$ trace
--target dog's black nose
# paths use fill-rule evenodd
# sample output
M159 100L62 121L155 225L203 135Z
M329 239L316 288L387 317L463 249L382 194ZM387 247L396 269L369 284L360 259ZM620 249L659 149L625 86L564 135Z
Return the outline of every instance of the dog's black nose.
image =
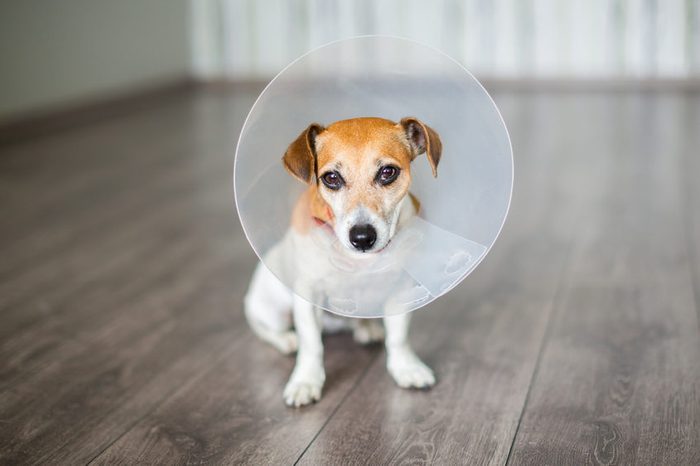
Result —
M349 239L351 244L357 249L363 251L370 249L375 243L377 236L375 228L369 224L365 224L363 225L356 225L351 228L349 232Z

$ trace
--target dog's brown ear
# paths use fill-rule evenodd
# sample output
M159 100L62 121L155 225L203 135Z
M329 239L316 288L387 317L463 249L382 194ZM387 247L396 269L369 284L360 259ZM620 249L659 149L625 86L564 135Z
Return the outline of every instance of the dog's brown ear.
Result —
M425 152L432 170L433 175L437 178L437 167L441 157L442 145L439 135L433 129L426 125L416 118L410 117L401 119L400 123L404 130L407 138L413 149L413 159Z
M283 163L286 169L296 178L307 184L311 182L316 170L316 162L315 139L318 134L325 129L320 124L313 123L302 132L288 147L283 157Z

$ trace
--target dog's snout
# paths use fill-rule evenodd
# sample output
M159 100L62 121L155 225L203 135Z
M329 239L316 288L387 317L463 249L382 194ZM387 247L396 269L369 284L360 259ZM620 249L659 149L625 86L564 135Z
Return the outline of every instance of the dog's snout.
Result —
M351 228L349 232L349 239L351 244L357 249L363 251L369 250L375 244L377 237L377 233L375 228L369 224L365 224L361 225L356 225Z

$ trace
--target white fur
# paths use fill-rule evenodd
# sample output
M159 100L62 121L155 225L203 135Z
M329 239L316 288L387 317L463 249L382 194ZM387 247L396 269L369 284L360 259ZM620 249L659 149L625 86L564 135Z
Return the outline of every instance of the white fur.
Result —
M252 329L259 337L285 354L297 351L296 364L283 393L285 402L290 406L299 407L319 400L325 380L323 361L322 331L343 329L338 317L324 318L324 313L307 301L293 293L260 262L254 273L245 300L245 314ZM365 344L380 341L386 332L387 370L401 388L425 388L433 385L436 381L432 372L415 354L408 344L409 314L384 318L384 330L376 319L349 319L355 341ZM267 253L265 261L273 270L282 271L289 269L289 277L306 276L313 280L333 280L333 274L326 261L315 259L320 255L308 253L318 247L318 238L299 234L290 229L284 239ZM401 204L400 221L398 212L392 222L391 230L416 213L409 201ZM310 283L295 282L295 289L308 296L311 291ZM328 241L336 241L329 233ZM305 273L294 273L301 268Z

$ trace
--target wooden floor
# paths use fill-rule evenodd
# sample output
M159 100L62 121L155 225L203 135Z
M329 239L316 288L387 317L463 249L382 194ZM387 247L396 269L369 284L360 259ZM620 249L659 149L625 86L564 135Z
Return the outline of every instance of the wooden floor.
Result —
M483 264L457 289L415 314L411 337L417 352L435 369L439 384L429 392L400 390L385 372L383 349L357 347L346 334L326 338L327 383L321 403L298 411L284 406L281 391L294 363L257 340L245 324L240 303L255 261L234 213L231 180L233 152L242 123L256 92L187 91L134 112L2 145L0 152L0 464L162 463L339 464L617 464L700 465L700 113L700 95L688 93L495 93L510 130L516 158L516 184L510 217L499 241Z

